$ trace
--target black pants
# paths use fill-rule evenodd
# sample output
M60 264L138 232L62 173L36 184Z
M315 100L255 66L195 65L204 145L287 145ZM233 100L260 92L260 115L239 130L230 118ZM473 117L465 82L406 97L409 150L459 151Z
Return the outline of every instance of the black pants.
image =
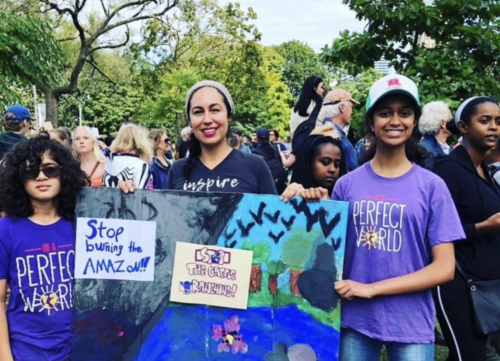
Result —
M487 337L477 334L474 330L474 322L472 305L468 291L467 285L462 275L457 270L453 281L437 287L433 292L437 313L437 317L450 351L448 361L486 361L486 347Z

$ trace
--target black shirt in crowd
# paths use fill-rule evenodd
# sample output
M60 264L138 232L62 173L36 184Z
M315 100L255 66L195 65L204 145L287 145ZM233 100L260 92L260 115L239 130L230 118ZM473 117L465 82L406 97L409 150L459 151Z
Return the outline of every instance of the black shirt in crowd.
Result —
M263 159L255 155L246 153L233 149L227 157L219 164L215 168L211 170L204 165L198 157L194 159L192 172L189 180L185 179L183 168L187 161L187 158L175 162L169 173L167 181L167 189L174 190L180 190L200 192L227 192L240 193L263 194L277 194L274 182L270 171Z
M500 233L480 234L476 232L475 224L483 222L496 213L500 212L500 189L489 174L487 167L483 164L483 169L488 179L486 180L479 175L467 151L463 146L459 146L447 156L436 158L433 171L443 179L447 185L457 208L467 239L462 242L457 242L455 248L457 260L467 273L480 279L489 280L500 279Z

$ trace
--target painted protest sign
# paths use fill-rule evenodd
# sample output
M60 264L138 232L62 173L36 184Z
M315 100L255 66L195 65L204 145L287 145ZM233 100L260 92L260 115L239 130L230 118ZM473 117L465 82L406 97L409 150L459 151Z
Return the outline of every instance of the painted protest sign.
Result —
M77 218L77 236L75 250L76 254L75 261L75 279L110 279L121 280L154 281L155 242L156 236L156 222L122 220L118 219L86 218Z
M111 360L140 361L168 360L175 361L222 361L235 360L262 361L281 360L294 361L337 360L340 331L340 297L332 290L334 282L340 278L343 263L348 211L348 203L328 201L308 203L299 198L284 204L278 196L264 196L241 194L204 194L189 192L136 191L130 195L125 195L114 189L85 189L81 195L77 211L78 217L97 218L115 218L156 222L155 258L155 282L145 282L92 279L77 279L75 288L73 361L107 361ZM175 248L178 240L200 246L253 251L248 300L247 310L170 302L170 294L173 287L172 279Z
M170 301L184 303L199 304L239 309L246 309L247 305L252 263L252 252L247 251L213 246L209 247L180 242L177 241L174 262L172 284L175 286L171 288Z

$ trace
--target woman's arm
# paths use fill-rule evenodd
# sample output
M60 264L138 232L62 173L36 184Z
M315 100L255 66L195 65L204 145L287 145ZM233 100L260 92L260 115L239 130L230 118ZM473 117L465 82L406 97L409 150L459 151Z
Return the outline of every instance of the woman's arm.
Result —
M13 357L11 351L9 339L9 335L6 314L6 304L7 284L7 280L3 279L4 280L0 280L0 361L13 361Z
M296 160L296 158L294 154L288 151L282 151L280 152L280 156L283 166L287 168L288 168L292 167Z
M366 298L371 298L384 295L394 295L415 292L431 288L441 284L452 280L455 272L455 262L454 247L453 243L444 243L432 247L433 261L427 266L415 272L402 276L395 277L370 284L365 284L349 280L342 280L335 283L335 289L343 298L350 299L355 297Z

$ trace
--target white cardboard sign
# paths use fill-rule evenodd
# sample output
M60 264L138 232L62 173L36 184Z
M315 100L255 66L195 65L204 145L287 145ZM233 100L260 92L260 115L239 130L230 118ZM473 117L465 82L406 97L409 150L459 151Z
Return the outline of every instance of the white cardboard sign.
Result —
M174 263L170 301L183 303L208 305L238 309L247 309L253 252L249 251L187 243L177 241Z
M75 279L107 279L141 281L154 281L156 222L113 219L87 218L77 218L77 233L75 251Z

